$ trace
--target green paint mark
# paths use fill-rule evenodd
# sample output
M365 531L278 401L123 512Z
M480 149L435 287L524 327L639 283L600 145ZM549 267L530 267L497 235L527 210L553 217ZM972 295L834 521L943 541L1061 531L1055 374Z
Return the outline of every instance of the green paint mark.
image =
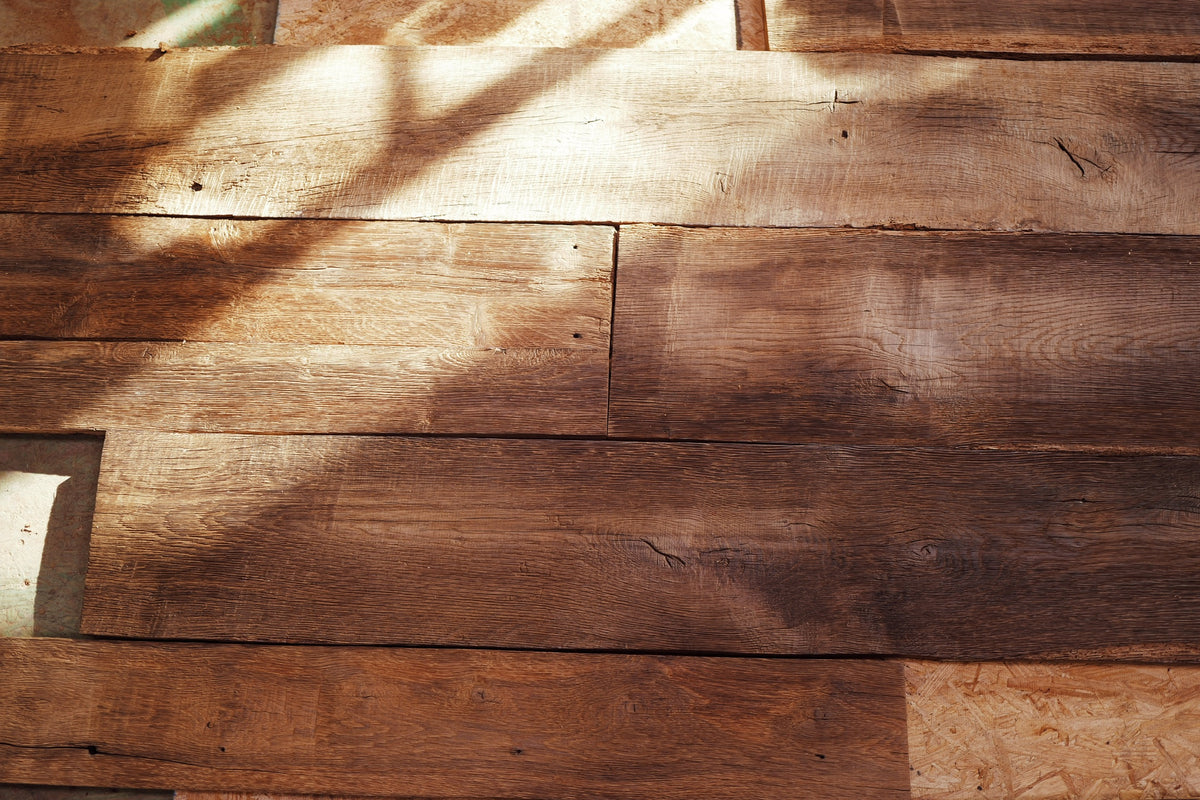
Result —
M202 9L211 5L211 10L204 13L200 20L200 25L190 25L190 30L174 41L179 46L244 46L258 44L264 39L255 28L251 17L243 6L262 5L262 0L226 0L220 3L202 0L160 0L168 18L199 5Z

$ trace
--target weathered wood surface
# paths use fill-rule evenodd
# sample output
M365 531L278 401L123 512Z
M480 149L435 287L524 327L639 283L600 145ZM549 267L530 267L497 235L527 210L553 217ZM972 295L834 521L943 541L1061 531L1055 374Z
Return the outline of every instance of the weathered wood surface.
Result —
M274 42L289 45L442 45L680 49L685 50L736 50L736 19L733 0L559 0L551 4L537 0L320 0L280 0Z
M11 431L99 430L128 425L158 429L293 432L501 432L601 434L605 428L614 231L610 228L319 221L246 221L84 216L7 215L0 217L0 339L0 426Z
M1125 647L1120 657L1136 659L1165 645L1193 645L1200 633L1200 460L1178 456L1106 457L1082 454L621 442L177 435L110 432L105 446L82 625L86 633L129 637L752 653L871 654L983 658L1026 656L1086 647Z
M1049 4L1022 0L818 0L764 0L770 49L803 51L855 49L937 53L1006 53L1122 56L1152 58L1194 57L1200 54L1200 2L1196 0L1152 0L1135 4L1106 0L1066 0Z
M12 214L0 216L0 338L180 340L194 342L333 344L493 348L569 348L607 351L614 232L610 227L329 221L245 221L168 218Z
M961 664L914 662L905 664L912 793L914 800L941 800L1037 798L1196 798L1200 791L1200 669L1162 666L1060 665L1021 663Z
M1023 62L860 54L707 53L499 48L278 48L225 51L0 56L0 210L463 220L648 222L751 226L919 225L940 228L1033 229L1200 234L1200 163L1194 142L1200 137L1200 65L1187 63Z
M164 42L171 46L232 46L266 44L272 41L276 8L276 0L209 0L190 2L182 0L63 0L0 0L0 46L35 44L110 47L114 46L155 47Z
M735 8L737 19L738 49L743 50L768 50L765 6L762 0L735 0Z
M840 798L904 798L908 791L902 670L896 663L372 649L298 648L44 640L0 640L0 668L6 691L0 695L0 780L147 787L448 797L744 798L792 798L798 793Z
M1093 235L703 230L636 226L621 231L609 429L617 436L756 441L971 445L993 447L1151 449L1200 452L1200 238Z

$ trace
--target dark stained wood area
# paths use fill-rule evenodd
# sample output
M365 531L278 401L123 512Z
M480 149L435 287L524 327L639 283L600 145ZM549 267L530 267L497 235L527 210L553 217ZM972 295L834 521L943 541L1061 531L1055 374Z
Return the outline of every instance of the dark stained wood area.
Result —
M1125 659L1160 653L1166 645L1193 645L1200 633L1200 458L1120 457L1052 453L665 443L321 437L257 437L109 433L102 467L83 624L86 633L129 637L795 654L894 654L948 658L1023 657L1075 648L1124 647Z
M622 230L612 377L609 433L619 436L750 441L968 445L989 447L1143 449L1200 453L1200 239L1188 237L704 230L633 226Z
M0 779L140 787L321 792L467 798L745 798L794 798L797 793L832 798L905 798L908 792L902 671L897 663L483 652L230 646L3 639L0 643Z
M551 222L638 222L747 226L873 226L1200 234L1200 165L1195 144L1200 134L1200 64L943 59L896 55L613 51L506 48L277 48L231 51L125 52L67 55L0 54L0 106L14 109L0 120L0 211Z
M0 233L7 245L0 261L0 404L4 429L23 432L90 431L132 425L170 430L302 432L602 434L605 426L614 231L611 227L310 221L248 221L147 218L7 215L0 217Z

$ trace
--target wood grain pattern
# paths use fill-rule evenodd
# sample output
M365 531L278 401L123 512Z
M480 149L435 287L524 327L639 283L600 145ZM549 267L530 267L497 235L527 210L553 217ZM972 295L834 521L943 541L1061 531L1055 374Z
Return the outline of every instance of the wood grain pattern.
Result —
M12 214L0 216L0 338L181 340L196 342L380 345L425 347L607 349L614 231L608 227L327 221L251 221Z
M758 441L968 445L994 447L1148 449L1200 452L1200 238L1157 237L789 231L692 230L639 226L622 230L609 430L619 436Z
M0 210L278 217L637 222L754 226L868 226L1200 233L1200 163L1194 143L1200 138L1200 64L1041 62L927 58L872 54L709 53L499 48L374 49L366 47L276 48L229 51L1 56L0 63Z
M275 43L291 45L326 45L331 44L420 46L443 45L680 49L685 50L733 50L736 46L733 0L560 0L551 4L534 0L311 0L280 0Z
M7 246L0 260L0 339L0 370L0 426L11 431L39 432L100 430L130 425L171 430L230 430L252 432L476 432L600 434L605 427L613 236L612 228L321 221L251 221L13 215L0 217L0 234Z
M1167 645L1193 645L1200 634L1200 459L988 452L619 442L183 435L116 432L106 438L82 625L85 633L128 637L749 653L896 654L928 657L1001 658L1088 647L1125 647L1124 659Z
M1027 0L855 0L840 3L828 0L765 0L770 49L802 51L862 49L904 52L1062 55L1096 55L1153 58L1195 57L1200 54L1200 3L1195 0L1154 0L1133 4L1104 0L1064 0L1052 3L1032 3Z
M256 791L398 794L425 797L524 798L535 797L594 798L789 798L806 793L834 798L904 798L908 791L902 673L899 664L528 653L228 646L31 640L0 641L0 670L7 690L0 697L0 780Z
M905 664L912 790L914 800L945 800L1029 798L1194 798L1200 794L1200 669L1192 667L1010 663L960 664L913 662Z
M606 353L595 349L497 348L445 348L319 345L21 341L0 343L0 405L4 410L0 426L11 432L85 432L132 426L158 430L270 433L506 433L594 435L604 432L607 384Z

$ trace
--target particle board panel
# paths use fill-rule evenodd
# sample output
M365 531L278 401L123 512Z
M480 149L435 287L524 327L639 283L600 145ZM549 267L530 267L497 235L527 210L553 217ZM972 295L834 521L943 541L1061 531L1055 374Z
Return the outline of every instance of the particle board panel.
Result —
M174 430L232 430L254 432L499 432L602 434L606 415L614 229L607 227L273 220L249 221L21 214L0 216L0 235L7 247L0 264L0 427L19 432L88 431L131 425Z
M106 443L85 594L84 633L120 637L735 653L900 655L940 658L994 658L1055 654L1071 648L1126 648L1113 657L1137 659L1192 645L1200 634L1199 459L1176 456L1115 457L1084 454L557 440L181 435L110 432Z
M765 0L767 27L770 49L803 51L860 49L916 52L1140 57L1150 59L1200 56L1200 2L1161 0L1132 4L1112 0L1033 3L1028 0L969 1L955 0L850 0L844 3L827 0Z
M969 445L978 447L1075 448L1200 452L1200 238L1145 236L701 229L634 226L622 230L608 430L615 436L746 441Z
M735 50L737 45L734 0L572 0L547 4L538 0L338 0L280 0L275 35L276 44L299 45L347 44L354 45L442 45L680 49L685 50Z
M894 663L356 648L308 648L53 640L0 640L0 659L7 689L0 701L0 779L195 789L490 798L690 798L795 797L797 792L840 798L903 798L908 792L902 669Z
M1130 665L1006 663L969 664L912 662L905 664L912 791L914 800L944 800L1071 797L1076 798L1193 798L1200 795L1200 671L1197 667Z
M107 212L217 216L663 223L752 226L866 226L1200 233L1200 165L1194 144L1200 136L1200 64L948 59L876 54L710 53L502 48L391 48L345 47L0 56L0 211Z

